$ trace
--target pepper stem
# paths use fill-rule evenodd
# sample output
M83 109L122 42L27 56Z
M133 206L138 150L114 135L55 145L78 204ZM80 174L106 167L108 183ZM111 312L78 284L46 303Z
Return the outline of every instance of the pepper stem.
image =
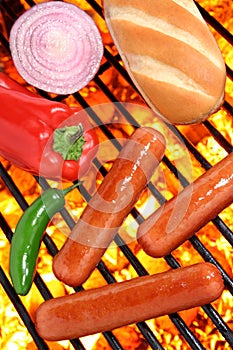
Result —
M79 181L73 185L66 188L62 190L61 190L64 196L70 192L74 189L78 187L82 182L83 181Z
M85 142L83 125L80 123L77 125L71 126L67 126L60 128L55 129L54 134L53 150L57 152L62 156L64 160L78 160L82 154L83 146Z

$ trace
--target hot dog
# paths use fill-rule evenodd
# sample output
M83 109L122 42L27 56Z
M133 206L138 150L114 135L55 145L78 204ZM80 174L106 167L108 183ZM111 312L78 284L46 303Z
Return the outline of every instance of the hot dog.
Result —
M36 312L35 322L37 331L42 338L49 340L61 340L74 338L115 329L121 326L138 322L202 305L212 302L220 296L224 287L223 281L219 270L213 265L209 263L199 263L194 265L164 272L155 275L139 277L126 281L101 287L80 292L46 301L40 305Z
M90 275L100 260L106 249L113 239L117 231L125 218L129 213L138 199L140 194L145 187L165 153L165 141L163 135L151 128L143 127L136 130L123 147L109 172L102 182L100 186L84 210L81 216L61 250L55 257L53 263L53 270L55 275L60 280L71 286L76 286L82 284Z
M137 234L138 241L146 253L153 257L161 257L170 253L194 234L201 228L211 220L215 218L221 211L232 203L233 199L233 152L207 171L196 180L185 188L176 196L167 202L146 219L139 227Z
M223 101L226 76L226 71L223 58L214 38L193 1L169 0L158 1L144 0L103 0L105 19L110 33L127 70L133 81L150 107L164 119L165 118L174 124L187 124L200 122L208 117L212 113L219 108Z

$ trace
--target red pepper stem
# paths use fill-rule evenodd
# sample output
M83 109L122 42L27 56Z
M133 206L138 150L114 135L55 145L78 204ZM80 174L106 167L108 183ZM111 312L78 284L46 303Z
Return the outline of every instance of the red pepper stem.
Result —
M83 135L84 131L84 130L81 124L79 124L78 127L80 127L78 131L74 134L69 136L70 141L73 143L80 139Z
M82 155L83 147L85 142L84 131L83 125L80 123L77 125L67 126L60 128L55 129L54 131L54 135L53 150L58 153L62 156L64 160L73 160L77 161L81 156Z
M79 181L73 185L62 190L60 191L62 191L64 196L70 192L81 184L81 181Z

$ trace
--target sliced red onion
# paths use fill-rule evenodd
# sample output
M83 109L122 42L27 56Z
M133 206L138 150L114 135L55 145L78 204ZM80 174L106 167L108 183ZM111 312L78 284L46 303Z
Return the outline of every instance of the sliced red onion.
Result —
M100 65L101 60L103 56L103 45L101 36L95 23L91 17L85 12L73 4L59 1L50 1L52 2L41 3L34 6L19 17L12 27L10 34L10 47L12 58L16 68L25 81L34 86L45 91L60 94L69 94L79 90L88 84L94 77Z

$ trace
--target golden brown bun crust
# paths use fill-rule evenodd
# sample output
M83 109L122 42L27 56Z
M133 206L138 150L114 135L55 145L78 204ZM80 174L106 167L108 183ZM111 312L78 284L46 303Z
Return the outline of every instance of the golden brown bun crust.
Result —
M212 107L214 112L213 103L213 98L204 98L200 104L201 97L200 94L189 91L164 82L156 82L149 77L141 76L135 74L136 79L141 82L141 87L147 90L147 95L148 99L152 99L156 96L157 105L156 106L161 113L165 116L169 116L169 121L173 124L181 124L190 124L190 118L193 117L193 122L197 123L202 121L205 116L206 111L211 111Z
M144 98L154 111L174 124L187 124L199 122L206 118L212 113L219 108L223 101L226 76L224 60L213 36L198 11L193 1L183 1L183 7L173 0L154 1L124 0L104 0L105 14L107 24L127 70ZM188 8L184 8L184 3L188 4ZM189 12L191 7L193 11Z

